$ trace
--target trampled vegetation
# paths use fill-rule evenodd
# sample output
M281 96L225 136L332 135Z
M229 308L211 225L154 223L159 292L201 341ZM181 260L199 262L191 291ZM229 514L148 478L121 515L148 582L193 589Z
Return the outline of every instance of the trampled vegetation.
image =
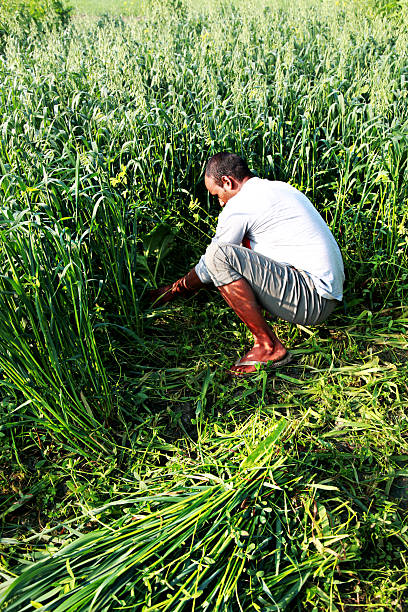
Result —
M0 16L1 194L0 227L0 427L1 603L9 610L273 610L404 610L407 598L407 434L408 152L408 12L406 3L342 0L212 3L203 6L179 0L150 1L136 17L70 15L49 8L47 19L29 13ZM251 336L214 290L188 300L153 310L145 300L146 289L184 274L198 259L214 230L219 209L209 200L202 181L206 158L221 149L241 153L260 176L287 181L305 191L329 224L343 252L347 278L344 304L319 328L277 324L277 331L297 357L286 369L231 382L228 365L247 348Z

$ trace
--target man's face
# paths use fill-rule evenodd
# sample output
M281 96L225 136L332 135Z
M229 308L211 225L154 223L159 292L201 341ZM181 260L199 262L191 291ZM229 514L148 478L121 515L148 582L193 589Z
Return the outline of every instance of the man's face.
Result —
M219 203L221 207L224 207L228 200L235 195L235 191L231 189L230 181L223 181L223 185L221 186L216 183L213 178L206 175L205 178L205 185L210 194L214 196L218 197Z

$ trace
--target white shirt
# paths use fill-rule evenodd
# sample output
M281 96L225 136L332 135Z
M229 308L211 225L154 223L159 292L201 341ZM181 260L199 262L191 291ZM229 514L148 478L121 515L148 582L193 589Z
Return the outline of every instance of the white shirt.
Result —
M344 270L342 258L339 248L328 226L307 197L295 188L286 183L253 177L246 181L238 193L228 201L219 216L216 233L212 241L240 245L245 236L249 240L251 249L278 262L290 265L307 273L312 279L318 293L328 299L341 300L344 278ZM211 282L205 263L204 254L194 269L202 282L207 283Z

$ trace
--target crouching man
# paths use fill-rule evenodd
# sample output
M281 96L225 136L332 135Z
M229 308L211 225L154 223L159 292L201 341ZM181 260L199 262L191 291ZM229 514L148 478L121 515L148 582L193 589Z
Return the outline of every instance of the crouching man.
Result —
M234 153L220 152L209 159L205 173L205 185L210 194L217 197L222 210L219 217L215 236L198 263L188 274L171 285L150 292L150 298L157 306L167 303L179 296L189 296L210 282L216 286L225 300L254 335L253 348L231 368L230 373L240 376L254 373L257 364L269 363L273 367L283 366L290 361L290 354L263 317L263 308L274 317L305 325L314 325L325 321L342 298L344 271L340 250L329 228L307 197L293 187L283 182L266 180L253 176L244 160Z

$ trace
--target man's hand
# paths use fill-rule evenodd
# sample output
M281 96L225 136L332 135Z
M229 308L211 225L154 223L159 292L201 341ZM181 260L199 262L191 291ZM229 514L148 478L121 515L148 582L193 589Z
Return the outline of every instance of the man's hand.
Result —
M162 306L172 301L178 297L187 297L199 291L204 285L201 281L193 268L187 275L176 281L171 285L164 286L148 292L148 296L151 303L156 306Z
M156 289L148 291L148 298L151 303L156 306L161 306L171 301L175 298L174 294L172 292L173 285L168 285L166 286L160 287Z

